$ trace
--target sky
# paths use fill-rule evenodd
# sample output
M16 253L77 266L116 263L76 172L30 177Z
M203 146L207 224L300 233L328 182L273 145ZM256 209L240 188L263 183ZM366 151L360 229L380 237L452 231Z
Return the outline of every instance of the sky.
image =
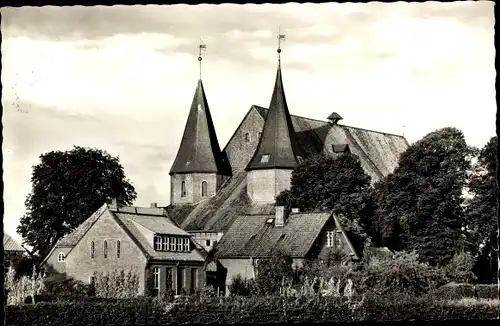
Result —
M96 6L2 8L2 48L4 186L4 230L20 242L22 238L15 232L19 219L25 212L24 202L31 189L31 173L41 154L54 150L69 150L75 145L102 149L119 158L138 195L135 205L148 206L152 202L168 206L170 182L168 173L177 151L199 76L198 45L201 39L208 49L203 54L202 78L220 144L222 149L252 105L269 106L277 65L277 42L278 26L287 39L282 44L282 72L289 110L292 114L322 120L335 111L343 117L342 124L396 134L403 134L411 144L436 129L452 126L462 130L469 144L481 147L495 134L496 96L495 91L494 2L465 2L305 4L244 5Z

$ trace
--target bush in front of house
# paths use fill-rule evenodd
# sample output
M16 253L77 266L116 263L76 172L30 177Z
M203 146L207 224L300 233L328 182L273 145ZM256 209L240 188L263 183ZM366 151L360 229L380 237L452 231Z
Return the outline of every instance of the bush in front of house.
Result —
M481 284L455 283L451 283L443 286L432 292L437 297L444 299L453 300L458 300L466 298L493 299L498 299L498 288L496 284Z
M6 306L6 325L71 325L94 324L109 325L152 324L185 324L200 323L204 324L219 323L223 324L273 322L327 322L372 321L440 320L455 319L475 320L480 319L495 319L500 305L499 301L487 300L454 300L438 300L428 296L417 297L405 295L388 296L383 299L376 296L367 296L362 300L353 300L345 297L314 295L289 297L276 295L247 297L237 296L227 298L217 297L207 297L202 300L194 296L177 298L174 302L165 302L156 298L141 297L132 299L122 299L106 302L89 301L42 303L30 305Z
M98 297L107 298L133 298L138 295L139 287L139 277L136 271L129 270L127 271L122 269L118 270L113 270L107 273L98 272L93 274L94 280L95 295Z

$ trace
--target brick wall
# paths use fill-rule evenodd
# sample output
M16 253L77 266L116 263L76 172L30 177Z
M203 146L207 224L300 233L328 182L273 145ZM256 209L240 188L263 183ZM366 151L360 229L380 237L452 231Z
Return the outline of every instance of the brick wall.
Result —
M55 248L55 250L51 252L44 264L50 274L55 273L65 273L66 271L66 262L58 262L58 257L59 253L64 253L66 257L68 253L71 249L72 248L65 247L63 248Z
M146 258L140 249L118 224L108 210L106 210L68 255L66 259L66 270L68 275L78 280L88 283L93 273L99 271L104 273L112 271L114 269L134 269L138 272L139 278L139 292L143 294L145 281L145 274ZM104 259L103 250L104 240L107 240L108 248L108 257ZM90 253L91 241L94 241L95 247L95 258L92 259ZM120 258L117 258L117 240L120 240Z
M215 195L216 191L220 187L224 180L223 176L211 173L193 173L191 174L175 174L171 176L171 195L170 201L172 205L185 204L194 204L211 197ZM207 196L202 197L202 182L207 181ZM186 186L186 197L181 197L181 186L182 182L185 182Z
M292 170L273 169L267 170L251 170L247 175L247 192L252 201L266 203L275 203L275 197L282 191L290 188Z
M242 122L240 126L235 133L226 146L225 150L232 167L233 173L244 170L246 166L252 157L257 147L259 139L259 132L261 132L264 124L264 120L260 114L256 110L252 108ZM248 142L246 137L246 135L248 133Z

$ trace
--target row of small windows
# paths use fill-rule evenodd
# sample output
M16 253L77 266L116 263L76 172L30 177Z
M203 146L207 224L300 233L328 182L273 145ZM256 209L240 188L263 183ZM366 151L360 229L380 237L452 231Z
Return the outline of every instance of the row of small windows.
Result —
M245 140L246 142L250 142L251 138L250 134L248 131L245 135ZM260 139L261 136L261 132L258 132L258 138L256 139Z
M154 247L156 251L167 251L186 252L190 252L190 243L188 238L183 238L167 236L154 236Z
M95 257L96 252L95 247L95 242L93 241L91 241L90 248L90 253L91 259L94 259ZM108 258L108 244L107 240L104 240L103 245L103 258ZM116 258L120 258L121 254L121 244L120 240L117 240L116 243Z
M208 184L206 181L202 181L201 186L201 196L206 198L208 189ZM186 182L184 181L182 181L181 186L181 197L186 197L187 193L186 188Z

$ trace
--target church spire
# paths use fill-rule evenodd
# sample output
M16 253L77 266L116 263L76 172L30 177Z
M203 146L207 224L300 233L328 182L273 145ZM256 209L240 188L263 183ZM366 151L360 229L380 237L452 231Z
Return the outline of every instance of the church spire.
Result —
M280 55L281 51L280 44L280 40L284 39L286 35L278 34L278 66L275 84L269 108L264 125L259 143L255 152L246 169L247 171L261 169L294 169L298 164L297 156L300 156L300 150L288 109L282 80Z
M221 152L209 108L201 78L201 49L205 48L205 44L200 44L199 47L200 76L194 96L181 142L177 155L170 171L170 175L177 173L214 173L226 175L229 172L228 165Z

